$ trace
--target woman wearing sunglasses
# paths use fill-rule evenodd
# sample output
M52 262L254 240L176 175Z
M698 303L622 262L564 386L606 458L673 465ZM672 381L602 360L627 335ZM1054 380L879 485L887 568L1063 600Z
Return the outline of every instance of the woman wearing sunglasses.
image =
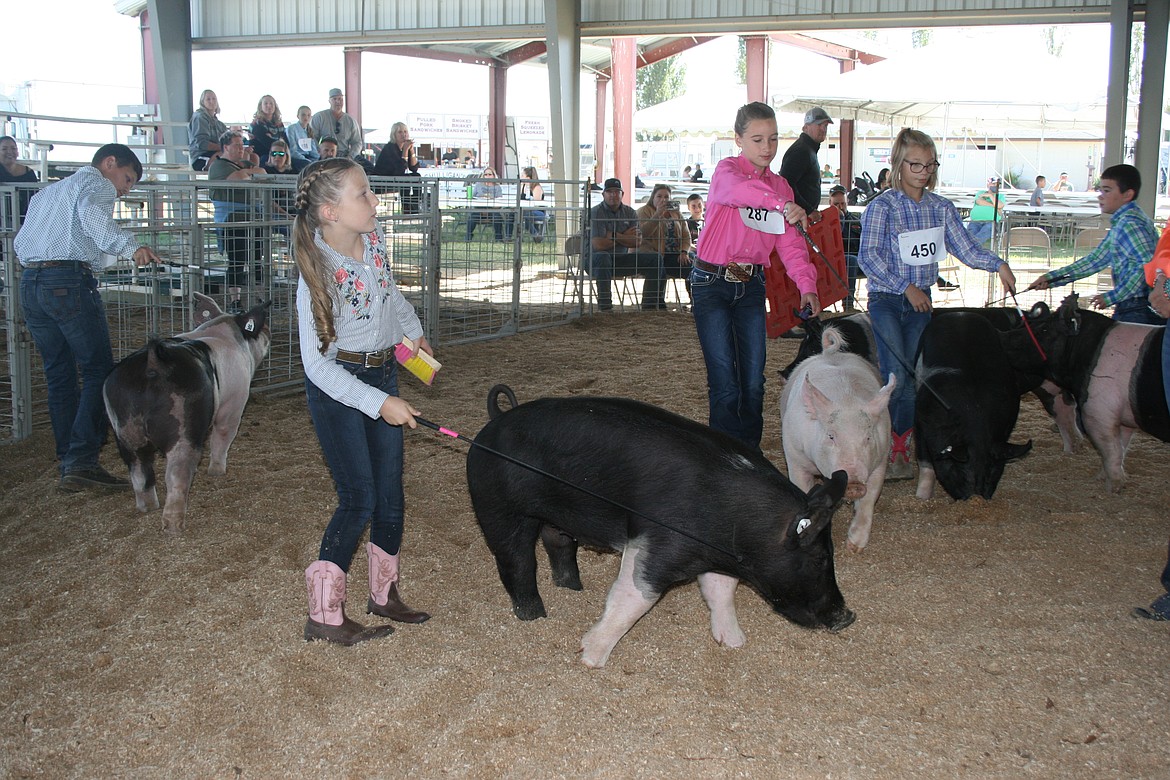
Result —
M289 146L285 140L276 140L271 143L271 148L264 166L265 170L271 174L294 174Z
M997 273L1006 291L1015 293L1015 277L1006 262L977 243L964 226L957 210L949 200L932 192L937 183L940 164L930 135L904 127L895 139L891 153L890 187L870 202L863 215L858 264L867 277L869 313L876 336L881 376L895 375L897 385L889 401L893 437L886 479L907 479L912 477L911 442L916 389L908 368L915 357L919 340L931 318L932 305L930 287L938 279L938 263L951 254L970 267Z

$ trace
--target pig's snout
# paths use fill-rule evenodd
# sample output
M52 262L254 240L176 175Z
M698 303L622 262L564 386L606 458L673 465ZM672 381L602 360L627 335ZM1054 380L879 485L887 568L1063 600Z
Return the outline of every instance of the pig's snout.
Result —
M856 619L855 613L847 608L844 608L834 616L830 621L826 623L826 627L830 632L835 633L842 631L853 623Z
M863 498L866 494L867 490L865 482L855 481L850 481L847 485L844 497L849 500L857 500Z

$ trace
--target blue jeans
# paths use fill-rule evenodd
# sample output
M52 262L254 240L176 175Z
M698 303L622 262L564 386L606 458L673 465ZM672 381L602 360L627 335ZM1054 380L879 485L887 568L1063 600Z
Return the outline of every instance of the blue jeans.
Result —
M467 213L466 241L472 241L476 226L480 224L490 224L494 232L494 238L498 241L505 241L505 219L499 211L473 210Z
M891 372L896 377L896 386L889 400L892 432L900 436L912 428L914 423L916 389L913 374L913 367L921 336L931 319L930 312L921 313L914 310L905 295L870 292L868 302L868 308L875 336L880 371L883 385Z
M730 282L707 271L693 267L690 278L694 318L706 368L709 399L709 425L758 449L762 437L766 350L765 282L760 271L745 283Z
M1112 319L1119 322L1162 326L1166 325L1166 320L1157 315L1149 306L1147 294L1122 301L1115 304Z
M591 250L588 271L597 284L599 306L603 308L612 308L612 279L616 277L642 276L645 280L643 291L642 309L658 308L663 302L664 272L662 256L656 253L643 252L615 253L603 251Z
M861 274L856 254L845 254L847 273L848 293L845 302L848 307L854 306L856 298L856 286Z
M103 397L103 383L113 369L113 358L107 319L95 278L88 272L76 268L59 267L23 270L20 286L21 301L26 325L42 357L47 384L49 412L61 475L97 466L99 452L107 437L108 420Z
M994 231L993 222L989 221L981 221L977 222L967 221L966 226L968 231L978 244L985 244L992 236Z
M397 554L402 540L404 515L403 468L403 432L401 426L390 425L380 418L372 419L357 409L345 405L328 396L310 381L306 379L306 393L311 417L338 494L338 505L323 535L318 558L336 564L344 571L348 571L356 547L367 525L370 529L370 541L391 555ZM390 395L397 396L397 365L391 362L382 367L367 369L346 364L339 364L366 384L377 387Z

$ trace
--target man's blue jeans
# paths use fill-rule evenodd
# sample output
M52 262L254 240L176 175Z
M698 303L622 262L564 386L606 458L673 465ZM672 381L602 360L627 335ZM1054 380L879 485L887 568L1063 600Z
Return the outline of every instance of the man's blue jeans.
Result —
M100 450L106 440L108 420L103 397L103 384L113 368L113 357L105 311L93 274L74 267L27 268L22 272L20 291L25 323L42 357L47 384L49 412L61 474L96 467Z
M404 517L403 466L403 429L379 418L371 419L359 410L336 401L306 378L306 393L311 417L338 494L338 505L323 536L318 558L335 563L344 571L348 571L356 547L366 527L370 525L370 540L390 555L398 554L401 543ZM340 364L360 380L393 396L397 396L397 364L390 362L379 368L364 369L359 366Z
M921 335L931 320L931 313L915 312L905 295L871 292L868 301L868 309L875 336L880 371L883 385L891 372L895 376L896 386L889 401L892 432L900 436L913 427L914 421L916 388L912 372Z
M690 278L694 318L707 372L709 399L709 425L759 449L762 436L766 349L765 281L759 269L746 283L730 282L707 271L693 267Z
M614 253L592 249L590 256L589 274L596 281L598 293L598 303L601 308L612 308L612 280L616 277L642 276L644 279L642 309L655 309L663 307L664 269L662 256L656 253L644 252Z

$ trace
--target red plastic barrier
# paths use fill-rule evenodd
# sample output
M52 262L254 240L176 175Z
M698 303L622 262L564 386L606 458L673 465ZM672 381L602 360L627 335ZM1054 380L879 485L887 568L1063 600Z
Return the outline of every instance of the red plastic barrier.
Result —
M809 227L809 234L835 270L835 274L825 267L825 259L808 247L811 262L818 269L817 292L823 308L843 299L847 296L847 271L838 213L835 207L831 206L820 212L821 219ZM767 336L775 339L801 323L795 312L800 309L800 294L785 272L784 267L777 256L773 253L771 265L766 271L767 319Z

